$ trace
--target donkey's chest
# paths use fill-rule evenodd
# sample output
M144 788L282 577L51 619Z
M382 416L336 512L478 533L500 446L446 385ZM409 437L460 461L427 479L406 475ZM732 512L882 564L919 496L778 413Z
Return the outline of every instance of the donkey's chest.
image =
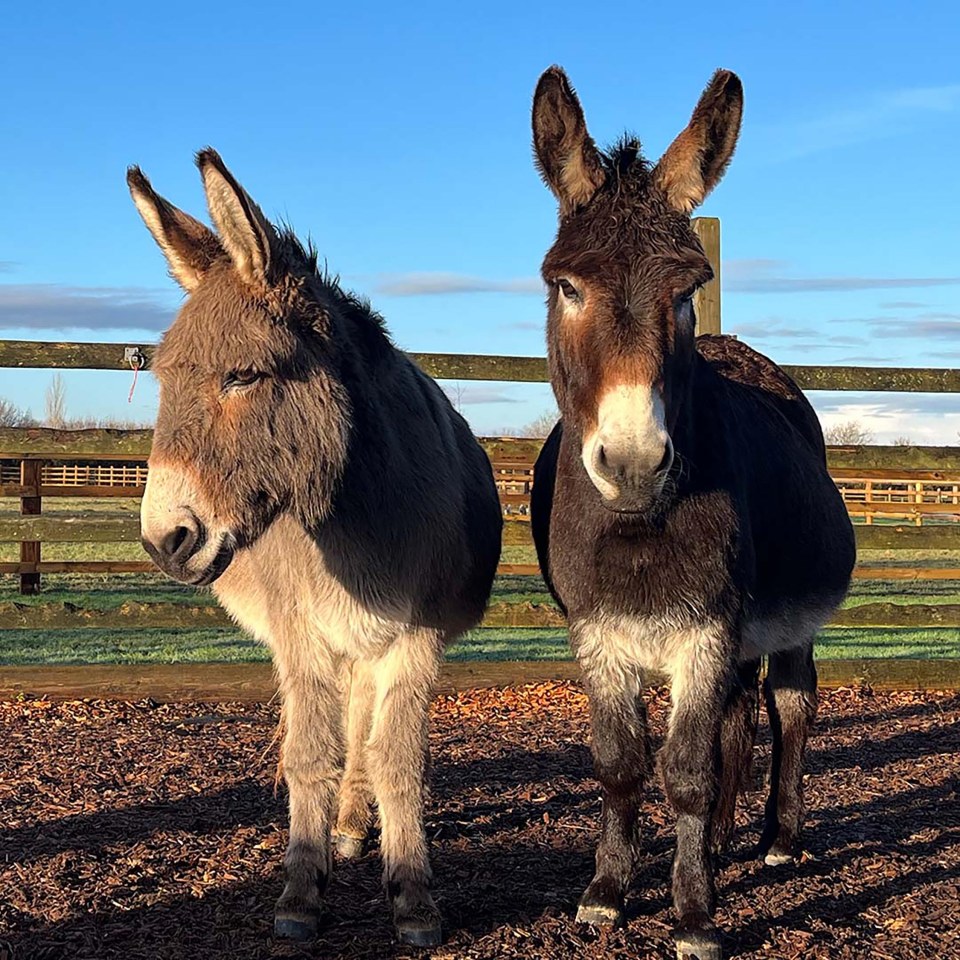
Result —
M741 557L736 544L736 524L730 516L729 504L718 497L715 503L683 504L670 521L655 531L617 530L603 516L604 525L578 519L574 512L555 511L550 548L551 572L556 590L573 618L598 613L610 616L624 616L648 623L682 623L691 618L695 622L712 617L726 618L737 604L743 585Z
M241 626L285 659L330 655L360 660L381 656L411 620L410 605L381 599L372 601L358 590L351 590L332 573L327 559L300 527L291 521L279 520L252 549L240 553L214 587L219 600Z

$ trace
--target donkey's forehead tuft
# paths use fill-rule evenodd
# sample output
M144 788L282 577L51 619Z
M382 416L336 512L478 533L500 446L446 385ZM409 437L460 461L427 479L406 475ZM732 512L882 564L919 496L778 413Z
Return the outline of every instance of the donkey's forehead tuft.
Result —
M579 276L599 277L632 271L640 261L653 259L664 264L674 261L678 263L706 264L706 259L688 218L671 207L651 176L649 168L640 157L628 162L629 151L621 156L628 165L619 167L619 175L611 172L605 185L587 206L561 221L555 243L544 259L544 273L548 280L568 270Z
M215 367L235 365L247 359L252 365L289 350L292 335L285 325L276 323L277 307L257 297L225 263L212 269L201 285L183 306L173 324L165 336L155 364L160 370L185 363L203 367Z

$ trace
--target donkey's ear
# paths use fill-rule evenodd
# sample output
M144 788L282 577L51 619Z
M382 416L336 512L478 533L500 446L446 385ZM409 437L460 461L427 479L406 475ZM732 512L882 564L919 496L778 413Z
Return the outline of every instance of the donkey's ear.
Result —
M207 227L171 204L155 192L147 178L136 165L127 170L127 182L135 205L148 229L166 257L172 277L188 292L193 291L213 262L222 257L224 252L214 233Z
M276 259L278 240L275 229L226 167L217 152L209 147L198 153L196 159L204 184L210 214L221 241L239 273L248 281L269 282Z
M700 99L687 126L677 137L661 158L654 171L655 179L671 205L679 211L689 214L700 204L721 179L734 152L740 131L743 103L743 89L740 79L731 71L717 70Z
M559 201L561 216L565 216L577 208L589 202L604 182L605 176L599 153L587 129L581 105L563 70L556 65L544 72L538 83L534 97L532 119L534 148L537 165L545 181Z

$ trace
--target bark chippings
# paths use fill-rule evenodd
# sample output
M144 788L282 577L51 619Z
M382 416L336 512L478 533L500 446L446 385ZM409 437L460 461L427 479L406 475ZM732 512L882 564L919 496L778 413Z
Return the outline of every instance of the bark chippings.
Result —
M432 795L426 817L447 944L427 952L396 948L381 892L376 846L361 859L336 865L317 945L309 949L272 940L274 900L279 893L286 821L285 798L274 794L275 751L265 753L277 722L277 705L25 701L0 705L0 956L26 960L114 960L312 956L351 958L655 958L670 955L669 873L673 819L656 784L651 787L641 813L642 854L630 896L626 929L599 934L572 921L577 901L592 873L600 804L588 757L586 700L578 685L552 683L441 698L434 707ZM741 806L731 856L721 862L719 914L729 957L785 960L942 957L960 954L960 694L823 692L820 717L808 756L806 858L798 866L766 867L748 858L761 819L763 791L752 791ZM666 703L659 693L650 700L651 726L660 736ZM766 762L770 739L765 732L755 752L757 772Z

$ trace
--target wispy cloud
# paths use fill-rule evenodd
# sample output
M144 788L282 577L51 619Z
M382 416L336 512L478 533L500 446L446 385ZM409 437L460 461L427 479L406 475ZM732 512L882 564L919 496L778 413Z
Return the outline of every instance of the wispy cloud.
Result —
M811 393L810 398L822 422L826 427L853 420L872 431L878 443L890 443L895 437L908 436L916 444L954 444L960 427L960 399L950 395L893 395L879 401L876 394L837 394Z
M923 309L927 307L928 303L906 300L900 300L896 301L889 301L880 303L879 306L882 309L889 309L893 310L898 309L908 310L917 309Z
M503 293L544 295L543 281L536 277L524 277L502 280L494 280L460 274L433 272L417 272L384 276L379 278L374 287L375 292L380 295L401 297L477 293Z
M895 358L887 356L880 356L865 354L858 354L839 357L835 358L834 362L838 364L873 364L880 365L894 362Z
M19 265L16 261L0 261L0 273L11 273L15 271Z
M853 276L819 277L789 276L789 262L783 260L760 258L724 260L722 278L723 288L729 292L778 294L797 292L838 292L906 288L919 288L960 285L960 276L950 277L875 277ZM917 306L908 301L895 301L884 305L894 307L900 304L911 304L901 309L909 309Z
M769 145L764 154L777 160L797 159L815 153L896 136L910 132L925 121L950 115L960 110L960 83L937 86L906 88L873 94L857 101L827 109L818 116L784 121L768 125L756 132Z
M164 301L162 292L144 288L82 287L53 284L0 284L0 328L109 330L126 329L161 331L169 327L175 311Z
M765 321L738 324L732 327L730 332L745 339L762 341L771 340L800 340L823 337L820 332L807 328L783 326L771 318Z
M519 321L501 324L499 325L499 329L505 330L524 331L543 331L545 326L544 321L534 321Z
M441 387L455 406L461 406L506 403L513 404L522 403L523 401L496 387L484 386L462 386L458 384L451 385L447 384Z
M942 312L928 312L909 317L881 317L869 318L862 322L869 324L872 337L883 338L917 338L947 340L954 340L960 338L960 313Z
M942 359L960 359L960 350L932 350L928 351L922 351L922 355Z
M811 394L818 411L826 413L842 411L854 407L876 414L894 411L898 413L918 415L926 415L946 413L960 413L960 397L950 394L926 394L916 393L892 395L879 401L876 394L864 393L824 393Z
M842 277L760 277L724 280L724 287L730 292L777 294L801 292L839 292L905 288L923 288L960 285L960 277L929 277L925 278L840 276Z
M828 337L829 342L833 344L851 346L861 346L866 345L870 342L868 338L857 336L833 335Z
M749 280L759 276L765 276L774 271L782 271L790 265L787 261L769 258L734 258L722 260L722 274L724 283Z

